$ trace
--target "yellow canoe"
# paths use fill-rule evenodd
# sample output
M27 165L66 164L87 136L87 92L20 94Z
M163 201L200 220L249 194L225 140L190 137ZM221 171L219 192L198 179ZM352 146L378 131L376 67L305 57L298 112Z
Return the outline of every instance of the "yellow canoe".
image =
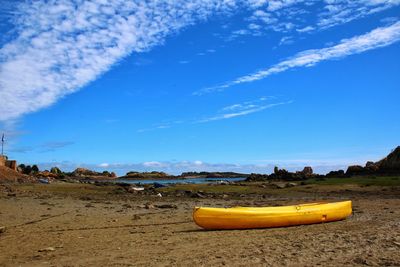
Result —
M352 211L352 201L343 201L332 203L313 203L289 206L273 207L247 207L217 208L195 207L193 213L193 219L197 225L205 229L242 229L261 228L278 227L318 223L329 222L341 220L351 215Z

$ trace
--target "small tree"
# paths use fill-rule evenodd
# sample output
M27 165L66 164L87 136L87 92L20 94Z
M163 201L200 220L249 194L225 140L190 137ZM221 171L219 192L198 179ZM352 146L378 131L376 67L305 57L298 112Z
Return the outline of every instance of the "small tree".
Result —
M37 165L33 165L31 169L31 172L36 173L40 172L39 171L39 169Z
M29 175L32 171L32 167L30 165L26 165L24 169L23 168L23 173Z
M52 173L58 175L62 173L62 171L57 167L52 167L50 171Z
M274 173L277 174L279 173L279 169L276 165L274 168Z

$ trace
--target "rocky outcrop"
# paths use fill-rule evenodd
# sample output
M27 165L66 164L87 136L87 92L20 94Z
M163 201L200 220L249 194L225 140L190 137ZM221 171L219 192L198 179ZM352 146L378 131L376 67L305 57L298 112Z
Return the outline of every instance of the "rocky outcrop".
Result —
M339 170L337 171L332 171L326 174L325 176L328 178L336 177L337 178L345 177L346 175L344 171L345 170Z
M307 177L307 176L309 177L313 175L313 171L312 167L308 166L304 167L303 171L299 172L302 174Z
M118 178L120 179L124 179L141 180L148 179L153 180L174 179L175 177L176 176L172 176L164 172L159 172L155 171L149 172L140 172L132 171L127 173L125 174L127 175Z
M248 181L258 181L275 180L294 181L298 181L305 180L311 178L315 178L320 176L313 173L313 171L312 167L307 166L301 171L294 172L290 172L284 169L280 169L277 167L274 168L274 173L270 174L271 175L263 174L257 174L253 173L245 180Z
M391 152L388 156L381 160L375 163L378 169L378 172L382 173L393 174L400 174L400 146L399 146Z
M0 166L0 183L5 182L14 182L27 183L36 182L37 180L35 177L29 176L18 172L10 168L4 166Z
M374 175L400 175L400 146L399 146L390 153L390 154L383 159L377 162L368 161L364 167L357 165L349 166L346 172L346 176Z
M264 181L268 180L269 176L270 175L264 174L251 173L246 179L246 181Z
M346 175L348 176L361 175L365 173L365 171L363 167L359 165L352 165L347 168Z
M93 171L85 168L76 168L71 174L71 176L76 177L78 177L90 179L102 179L115 178L117 177L115 173L106 171L100 172Z

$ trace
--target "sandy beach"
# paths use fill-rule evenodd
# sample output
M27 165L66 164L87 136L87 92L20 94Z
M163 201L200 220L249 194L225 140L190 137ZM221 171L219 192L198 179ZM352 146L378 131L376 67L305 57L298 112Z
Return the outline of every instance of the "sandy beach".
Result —
M196 198L166 194L162 198L151 195L139 195L123 192L116 186L102 186L58 183L49 185L0 185L0 226L5 226L5 231L0 234L0 266L206 266L284 266L341 266L345 265L400 266L400 187L390 187L345 185L340 187L330 186L300 186L281 190L265 188L263 194L255 193L226 195L216 194L212 197ZM269 229L221 231L204 231L193 223L191 213L194 206L272 206L319 201L337 201L350 198L353 202L353 215L346 220L332 223Z

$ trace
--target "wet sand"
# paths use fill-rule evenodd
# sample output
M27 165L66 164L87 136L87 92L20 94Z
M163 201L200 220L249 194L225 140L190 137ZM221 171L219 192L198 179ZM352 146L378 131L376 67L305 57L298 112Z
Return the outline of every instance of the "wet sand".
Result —
M359 265L378 266L400 266L400 187L365 187L353 186L305 188L301 186L283 190L267 191L262 194L252 194L228 197L222 195L211 198L197 198L169 196L160 198L152 195L145 196L126 193L112 187L98 187L91 185L72 184L68 186L54 184L50 185L24 185L0 186L0 226L6 226L5 232L0 234L0 266L203 266L317 266L355 266ZM194 206L268 206L310 202L321 199L327 201L353 200L354 214L346 220L332 223L269 229L221 231L206 231L201 229L192 222L191 213Z

